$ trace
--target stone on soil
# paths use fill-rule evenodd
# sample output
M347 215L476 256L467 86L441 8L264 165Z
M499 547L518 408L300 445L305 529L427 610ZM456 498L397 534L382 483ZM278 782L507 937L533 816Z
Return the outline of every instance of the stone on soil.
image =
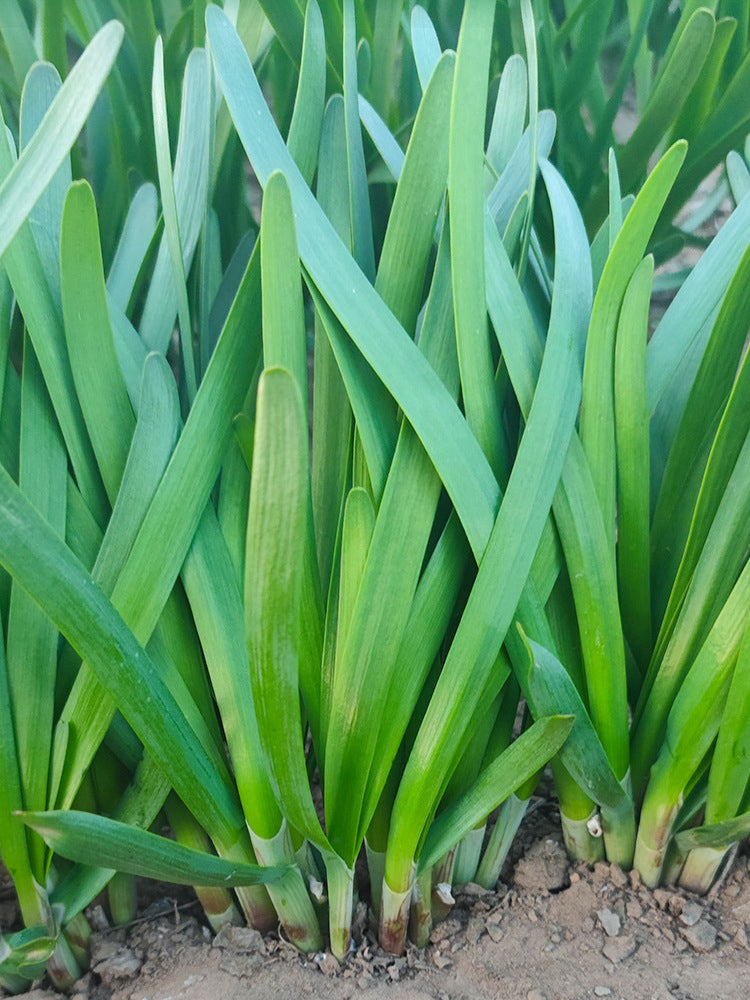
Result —
M610 961L614 964L616 964L630 957L636 950L636 939L631 935L625 935L616 937L609 937L605 939L602 949L602 954Z
M110 957L106 958L94 966L94 971L105 985L110 984L118 980L132 978L137 975L142 966L142 961L129 949L123 949Z
M598 912L599 921L608 937L615 937L619 934L621 927L621 921L619 915L610 909L603 909Z
M682 934L694 950L701 952L707 952L713 949L716 943L717 933L716 928L705 919L701 919L697 923L682 930Z
M684 905L680 915L680 919L683 924L689 927L695 925L702 918L704 910L702 906L693 900L688 900Z
M265 953L265 946L261 933L255 929L227 924L220 929L214 939L213 944L214 948L224 948L230 950L251 953L256 952Z

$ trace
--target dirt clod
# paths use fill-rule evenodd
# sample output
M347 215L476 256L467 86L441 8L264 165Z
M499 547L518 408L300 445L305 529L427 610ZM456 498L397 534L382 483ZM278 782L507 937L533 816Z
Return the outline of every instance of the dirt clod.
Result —
M226 924L221 929L213 940L213 947L221 949L226 949L237 952L250 953L265 953L266 949L262 935L257 930L247 927L242 927Z
M683 935L693 949L700 952L707 952L712 950L716 944L717 934L717 930L711 923L703 918L693 925L682 930Z
M680 914L680 920L684 925L689 927L695 925L702 918L704 911L704 907L692 900L685 901L685 903Z
M602 949L602 954L614 964L620 963L634 954L638 943L633 935L624 935L617 937L608 937L604 942Z
M517 863L514 874L514 884L526 890L537 891L558 891L569 885L569 862L564 848L558 839L548 837L534 843L529 850Z
M125 948L93 966L93 970L99 977L104 984L111 984L118 980L125 979L131 979L137 975L141 968L143 963L130 949Z

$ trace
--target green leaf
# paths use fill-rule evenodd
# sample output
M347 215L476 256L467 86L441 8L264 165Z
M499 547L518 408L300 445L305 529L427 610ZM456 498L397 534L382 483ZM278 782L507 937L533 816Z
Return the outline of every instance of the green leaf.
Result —
M747 721L750 715L750 630L746 626L733 675L710 767L705 817L707 825L730 819L740 812L750 776L750 733Z
M524 277L532 231L532 223L534 212L536 181L539 160L537 144L539 109L538 62L537 39L533 8L530 0L520 0L520 12L526 58L528 81L529 129L531 136L531 151L528 189L529 207L520 253L519 268L519 277Z
M93 193L87 182L79 181L70 187L65 203L60 249L62 297L66 339L76 389L105 487L112 504L117 495L134 422L134 417L116 354L108 307L101 254L96 206Z
M60 271L59 260L61 223L66 192L71 182L71 171L70 160L67 156L45 191L29 214L29 222L50 287L58 303L60 298ZM38 63L33 66L26 79L21 99L20 122L20 149L24 149L39 126L52 102L61 89L62 83L56 69L47 63Z
M22 224L57 172L78 136L111 69L123 38L123 27L117 22L111 21L98 32L79 59L47 111L41 124L0 187L0 257L4 254Z
M487 198L487 207L498 228L504 229L509 222L512 212L521 196L526 192L527 200L531 158L534 144L531 129L529 126L523 133L510 155L501 175L494 185ZM536 133L536 144L537 156L539 160L547 158L552 148L556 132L556 118L553 112L544 110L538 115Z
M596 727L619 777L624 777L628 766L628 714L624 654L614 559L596 503L596 496L590 470L578 435L573 435L553 508L571 578L583 650L589 698ZM487 217L485 244L487 256L488 288L488 305L494 328L522 412L528 420L542 354L542 349L533 318L495 228ZM584 337L580 336L578 351L582 351ZM550 573L553 582L557 573Z
M614 347L617 322L624 294L632 274L642 257L665 200L685 157L686 147L684 143L676 143L662 158L648 178L626 218L605 266L597 291L592 311L584 367L580 435L590 466L601 508L607 537L614 548L616 479L614 412Z
M543 767L561 748L571 731L575 720L569 716L559 715L540 719L524 732L509 747L484 767L471 787L438 816L431 826L419 858L419 870L423 871L429 868L451 849L472 829L484 820L492 811L523 785L525 781Z
M346 144L349 173L349 191L353 252L354 258L370 281L375 279L375 267L371 212L359 115L356 52L356 28L354 0L343 0L344 56L343 88L345 111Z
M398 654L432 528L441 489L441 482L412 427L403 423L379 507L375 529L348 629L339 635L329 737L326 748L326 807L328 820L340 855L353 861L371 817L359 814L369 773L378 755L378 743L399 715L385 717L378 730L370 723L390 691L401 687L401 678L395 674ZM433 369L453 394L458 393L458 372L451 318L450 266L447 233L443 234L421 330L420 347ZM352 718L350 705L357 704L359 712ZM396 737L396 746L403 735L403 729Z
M303 624L300 613L302 569L307 532L309 489L307 458L307 424L299 391L293 376L283 368L266 369L259 382L248 523L245 588L245 616L254 699L261 742L267 759L282 811L297 830L325 851L328 846L315 811L307 775L300 710L298 652Z
M292 373L305 408L307 407L307 370L306 339L298 252L293 211L289 188L282 172L275 172L269 179L264 193L260 237L264 367L285 367Z
M737 205L750 191L750 170L741 155L737 151L733 150L728 155L726 161L726 169L727 175L733 198Z
M152 352L144 363L139 413L113 511L103 539L96 538L96 551L91 570L93 578L106 594L111 594L171 455L179 429L179 405L173 376L165 359ZM55 750L54 779L51 784L50 803L63 808L71 804L85 772L109 725L115 708L104 693L89 667L85 665L80 669L60 716Z
M152 105L159 184L167 245L172 268L172 283L176 293L183 366L189 403L192 404L197 390L192 327L187 291L182 242L180 233L169 141L164 74L162 37L158 37L155 44L152 89Z
M590 276L579 266L588 246L583 224L571 196L555 169L545 162L542 167L554 215L556 242L556 283L545 354L533 404L497 519L470 595L405 770L394 808L385 875L390 888L402 891L417 847L472 714L478 703L521 596L556 488L574 426L579 390L579 345L586 325Z
M308 379L306 337L300 268L293 211L288 185L282 173L278 172L269 177L264 196L261 224L261 268L264 368L281 367L292 373L306 414L308 410ZM320 668L323 638L322 629L322 603L310 508L308 530L303 559L301 593L301 616L306 625L300 648L300 681L315 744L319 746L320 722Z
M149 249L157 223L157 196L155 186L148 181L140 186L131 201L114 257L107 276L107 290L110 298L123 312L127 309L140 269Z
M182 273L188 275L205 215L210 170L209 139L213 110L210 103L209 64L205 51L196 48L188 57L184 75L178 141L174 162L173 180L176 223L173 216L167 175L169 146L161 125L159 142L162 162L160 185L165 226L141 318L139 331L148 348L166 353L178 309L184 310L178 278L179 262L175 256L175 234L179 235L182 258ZM167 217L171 220L168 232Z
M194 735L159 673L114 608L83 567L26 500L4 470L0 468L0 560L40 606L96 674L99 681L172 781L188 808L222 845L230 847L236 843L243 819L235 797Z
M494 387L494 368L490 346L490 333L486 315L483 239L484 186L484 124L490 53L496 5L480 0L466 0L459 37L451 105L449 190L453 301L463 403L468 423L482 448L496 476L500 476L505 449Z
M299 65L303 46L304 28L304 18L301 6L295 2L291 7L286 0L260 0L260 4L278 39L292 62ZM208 10L205 18L208 26Z
M316 312L313 380L311 497L320 580L323 592L328 594L348 467L352 417L341 374L336 363L323 318ZM351 238L347 199L341 196L348 183L345 147L344 107L342 95L334 95L327 105L323 121L318 169L317 199L345 243L349 244ZM323 712L323 725L327 724L327 712Z
M352 342L316 286L308 279L307 285L342 379L355 420L357 434L366 460L368 475L375 497L381 496L384 488L397 437L397 428L393 412L392 400L387 390Z
M264 185L273 169L282 169L289 184L296 218L300 256L305 269L363 355L392 394L425 445L470 536L480 550L489 535L499 495L497 485L486 461L453 401L419 351L356 266L294 166L275 127L242 44L225 15L213 5L207 10L207 25L215 66L238 130L260 182Z
M642 816L672 801L676 804L716 738L722 718L734 666L746 627L750 598L750 564L746 564L716 619L705 641L678 678L666 677L667 690L662 692L659 677L634 727L633 742L633 786L637 794L646 788Z
M616 810L627 804L628 794L616 776L575 685L568 672L551 652L521 634L527 651L527 662L519 665L516 676L535 718L542 719L553 709L573 715L575 721L565 744L560 753L561 761L580 786L597 804Z
M691 522L690 532L636 714L636 721L653 688L660 687L662 699L674 690L696 651L705 638L743 565L748 533L746 508L750 453L748 426L747 392L750 385L750 366L744 359L710 452ZM743 298L746 294L743 282L738 292Z
M676 137L685 138L690 145L695 139L699 139L721 87L720 81L722 73L726 67L726 54L737 28L737 21L731 17L721 17L716 23L711 48L702 68L702 72L684 102L682 110L674 124L672 134Z
M616 336L614 375L614 403L617 458L618 578L623 629L641 670L645 669L652 647L649 548L650 505L648 487L650 466L649 455L649 422L645 386L646 352L649 311L654 264L650 255L638 265L625 293Z
M54 296L29 224L23 224L4 256L3 261L40 365L71 460L76 479L88 505L100 525L105 524L109 507L76 392L68 358L60 306ZM5 176L11 171L13 160L12 144L0 142L0 173Z
M572 53L564 75L558 100L562 112L569 111L572 105L577 104L582 94L586 92L603 48L614 5L613 0L599 0L599 2L589 4L586 10L582 12L571 39ZM579 3L574 10L577 14L577 7L583 6Z
M712 823L683 830L676 834L675 841L677 848L683 852L700 848L724 849L747 838L750 834L750 811L719 823Z
M445 54L437 64L420 103L393 201L378 266L375 289L407 332L414 336L419 309L422 304L424 283L448 176L448 141L450 98L455 60L453 54Z
M404 155L403 151L384 122L365 98L359 95L358 103L360 119L367 132L380 155L393 180L398 181L404 161Z
M26 808L44 808L46 800L55 705L54 700L59 636L55 628L29 594L15 583L12 587L8 619L7 658L8 680L23 799ZM25 338L22 386L19 488L56 535L61 538L65 535L67 461L63 443L31 344ZM43 854L39 853L40 843L29 844L36 878L42 885L45 877Z
M608 218L609 240L608 239L610 252L622 227L623 217L621 191L621 183L615 151L610 147L608 160L609 168L608 172L609 184L609 214Z
M340 655L345 643L361 582L375 523L375 511L369 493L360 486L349 490L345 503L341 534L337 603L335 613L332 606L328 614L336 613L335 634L336 647L333 655L323 658L323 675L321 681L321 693L324 734L321 745L326 746L328 726L335 683L336 657Z
M324 111L326 84L326 45L322 18L316 0L308 0L306 11L301 63L296 96L287 142L289 150L307 183L311 183L317 163L319 142Z
M748 427L741 401L748 375L739 378L737 388L733 387L745 340L744 319L750 306L750 250L746 250L731 281L712 328L669 451L655 507L651 532L654 569L654 606L657 614L664 614L657 650L657 660L661 656L719 503ZM721 423L725 426L722 435L729 448L723 460L721 450L715 451L710 478L705 480L716 434ZM733 409L740 419L731 422L723 416L732 391L736 399Z
M433 24L425 9L419 5L415 5L412 11L410 22L410 38L420 84L424 92L435 67L441 56L441 48L438 37Z
M16 79L17 88L19 92L23 86L27 73L38 58L32 34L29 28L18 0L8 0L0 20L0 30Z
M527 107L527 77L525 61L521 55L515 53L506 61L501 74L486 153L487 159L499 176L504 171L520 141L523 133Z
M224 888L272 883L283 878L287 870L283 868L266 867L227 861L214 855L183 846L166 838L106 817L75 810L70 811L24 812L19 815L26 825L35 830L56 853L73 861L174 884Z
M748 85L750 81L750 53L746 53L745 57L732 78L723 88L716 104L712 107L701 132L690 145L684 169L667 202L664 212L666 218L674 215L679 207L695 189L700 182L727 154L729 150L741 144L750 129L750 109L747 102Z
M372 82L371 91L375 108L384 116L388 117L393 99L394 85L397 78L396 65L398 50L398 40L400 21L404 4L403 0L384 0L375 7L374 21Z
M2 622L0 617L0 764L4 778L0 786L0 848L5 866L14 884L24 921L29 924L36 922L38 918L35 882L32 875L27 838L21 826L16 821L12 813L23 808L23 803L20 768L17 753Z
M624 190L628 191L637 183L639 175L650 156L679 114L694 85L701 75L714 38L715 22L713 14L702 6L692 14L685 26L670 57L664 60L658 81L651 94L638 124L628 141L618 154L618 158ZM682 138L682 132L675 137Z
M0 936L0 978L14 993L30 984L44 975L46 962L52 957L57 945L57 936L46 926L32 926L7 936ZM20 984L14 981L15 977L20 978Z

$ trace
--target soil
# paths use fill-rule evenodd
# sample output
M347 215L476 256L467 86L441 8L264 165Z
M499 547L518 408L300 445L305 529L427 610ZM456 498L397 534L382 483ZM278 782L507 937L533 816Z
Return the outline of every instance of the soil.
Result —
M533 802L497 891L489 893L474 885L456 893L456 904L446 920L434 927L430 945L398 959L383 953L366 927L365 904L360 904L356 949L342 969L327 952L304 958L279 936L264 939L246 928L225 928L216 939L202 923L198 906L188 898L154 897L154 886L143 886L150 903L130 928L109 928L101 906L88 910L93 925L92 970L76 986L75 1000L267 1000L278 997L347 1000L362 992L372 1000L581 1000L608 996L614 1000L747 1000L750 963L750 851L741 852L723 883L704 899L670 889L647 891L636 875L602 863L591 869L570 864L559 841L557 813L551 800L538 799ZM25 994L26 1000L52 1000L57 995L43 988Z

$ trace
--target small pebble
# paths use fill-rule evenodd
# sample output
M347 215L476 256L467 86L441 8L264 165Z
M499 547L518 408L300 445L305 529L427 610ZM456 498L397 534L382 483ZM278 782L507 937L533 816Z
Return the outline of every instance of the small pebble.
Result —
M319 968L325 975L333 977L337 975L340 969L340 966L336 958L329 952L322 952L315 955L314 959Z
M467 924L465 933L467 942L471 945L476 945L479 941L486 930L486 926L484 921L478 917L471 917Z
M441 970L451 967L453 964L452 960L448 957L443 955L439 952L435 952L433 959L433 963L435 967Z
M693 926L700 920L704 912L703 906L692 900L690 900L685 903L679 918L682 923L688 927Z
M142 966L142 962L130 949L125 949L98 963L93 969L105 985L120 979L129 979L137 975Z
M494 923L488 923L486 929L488 935L493 942L497 943L503 938L503 931L501 925L498 923L492 922Z
M682 930L683 935L693 949L699 952L707 952L712 950L716 944L717 932L715 927L705 919L701 919L697 923Z
M611 995L611 989L605 986L598 986L594 988L594 992L595 996L600 997L605 997Z
M619 934L621 927L621 920L617 913L609 909L603 909L598 912L599 921L608 937L615 937Z

